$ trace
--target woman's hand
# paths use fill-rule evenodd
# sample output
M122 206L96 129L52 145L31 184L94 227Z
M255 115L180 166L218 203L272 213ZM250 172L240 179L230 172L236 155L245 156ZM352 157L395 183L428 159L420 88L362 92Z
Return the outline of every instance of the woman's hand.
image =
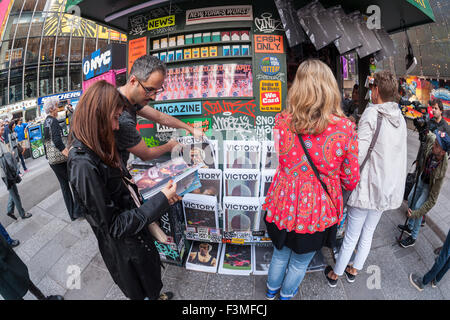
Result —
M66 147L63 151L60 152L66 157L68 157L69 151Z
M176 194L176 183L173 182L173 180L170 180L166 186L161 191L167 198L170 206L171 205L182 199L181 197Z

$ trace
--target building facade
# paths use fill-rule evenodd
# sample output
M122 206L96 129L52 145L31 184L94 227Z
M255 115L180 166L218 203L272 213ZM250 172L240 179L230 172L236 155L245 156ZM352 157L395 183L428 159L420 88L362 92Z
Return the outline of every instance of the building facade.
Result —
M65 13L66 0L10 0L8 10L0 24L0 107L10 105L22 101L59 93L80 90L82 86L82 58L100 48L104 47L111 43L126 43L126 35L120 33L85 19Z

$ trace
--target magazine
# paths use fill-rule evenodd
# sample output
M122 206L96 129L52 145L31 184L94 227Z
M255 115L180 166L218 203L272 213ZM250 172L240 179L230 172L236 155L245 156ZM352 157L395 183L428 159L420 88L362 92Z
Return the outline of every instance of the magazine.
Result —
M150 168L141 173L134 176L134 180L140 191L144 199L147 200L162 190L166 186L168 181L173 180L177 185L177 194L181 196L201 186L197 171L200 167L200 165L189 167L181 157L178 157Z
M251 257L252 253L251 246L247 245L224 244L221 255L221 259L218 272L219 274L242 275L250 275L252 270L252 259Z
M273 253L273 245L258 246L260 245L252 245L252 257L253 275L267 275L268 273Z
M201 164L203 168L218 169L218 142L215 140L210 140L206 137L200 138L195 138L192 136L184 136L177 139L182 146L180 153L180 156L185 160L188 165L196 165Z
M186 269L191 270L215 273L217 272L222 245L221 243L213 243L193 241L190 250L188 257L186 261Z
M207 195L191 194L184 195L183 203L186 231L186 238L192 240L204 241L221 242L218 218L218 211L217 198L212 196Z
M224 140L224 169L259 169L260 165L261 147L260 143L257 141L244 141Z
M224 189L224 196L243 197L258 197L259 193L260 171L252 169L245 170L239 169L229 169L223 171Z
M260 209L260 203L259 198L237 197L223 197L224 216L223 217L224 231L230 233L235 233L237 238L242 238L244 233L251 234L252 231L256 231L259 226L259 221L257 220Z
M351 20L347 17L344 11L340 5L327 9L343 34L342 37L334 41L336 47L341 55L354 49L358 47L362 46L362 43L356 35L357 33L356 27L352 24Z
M261 169L276 169L278 165L278 156L275 149L275 142L273 141L263 141L262 144L262 165Z
M261 175L261 184L260 197L264 197L267 196L268 191L273 181L274 176L276 172L276 170L275 169L271 169L269 170L262 170Z
M222 170L218 169L202 169L204 168L198 170L198 175L201 183L201 187L192 191L193 194L201 194L205 195L216 196L218 204L222 199L221 194L222 196Z

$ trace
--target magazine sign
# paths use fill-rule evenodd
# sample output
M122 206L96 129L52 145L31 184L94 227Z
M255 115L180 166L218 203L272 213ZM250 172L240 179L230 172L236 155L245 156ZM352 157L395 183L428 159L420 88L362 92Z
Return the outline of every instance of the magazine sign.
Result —
M176 25L175 24L175 15L171 15L167 16L154 19L148 21L148 29L149 31L152 30L163 28Z
M264 80L260 82L260 111L267 112L281 112L281 96L282 98L281 91L281 81L277 80Z
M186 11L186 25L190 25L206 23L224 22L235 21L253 21L252 5L238 5L236 6L223 6L204 8L195 9Z
M269 35L254 35L255 52L258 53L284 53L284 49L283 36L281 35L273 35L267 34Z
M174 103L156 104L152 107L157 110L166 114L173 116L199 115L202 113L201 101L188 101L186 102Z

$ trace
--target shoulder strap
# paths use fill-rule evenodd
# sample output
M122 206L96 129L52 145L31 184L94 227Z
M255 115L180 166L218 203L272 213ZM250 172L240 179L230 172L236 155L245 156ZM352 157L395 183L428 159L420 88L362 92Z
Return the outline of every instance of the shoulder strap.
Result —
M310 165L314 172L317 178L321 184L323 188L326 192L330 198L330 201L332 198L328 190L326 185L322 180L320 177L320 175L317 168L312 160L308 151L306 147L302 136L300 135L302 134L298 134L299 139L302 147ZM332 202L334 205L333 201Z
M363 162L360 167L360 172L362 171L371 154L373 150L379 135L380 129L381 129L382 115L379 111L378 113L377 120L377 125L374 136L373 137L367 153L365 158L363 161Z

